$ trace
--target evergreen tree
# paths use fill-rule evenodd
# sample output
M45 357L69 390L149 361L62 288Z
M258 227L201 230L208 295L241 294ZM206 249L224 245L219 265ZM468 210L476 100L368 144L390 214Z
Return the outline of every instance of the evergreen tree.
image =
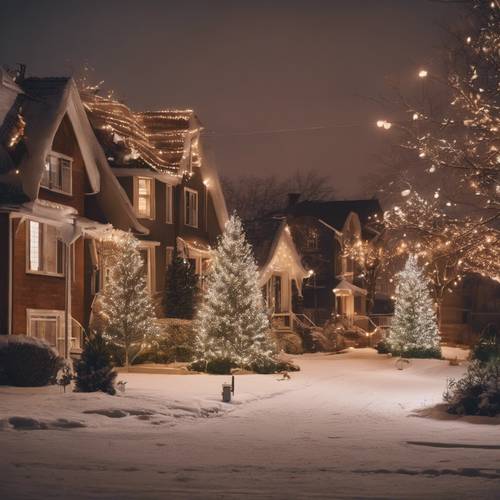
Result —
M101 391L113 395L116 393L114 386L114 382L117 374L112 366L109 348L102 334L94 332L86 338L81 358L75 365L75 370L76 374L75 379L76 383L75 388L75 392L92 392Z
M396 290L396 297L395 314L392 321L388 341L391 352L404 357L441 357L440 338L435 313L429 291L429 284L418 264L415 255L410 255L403 270L398 275L398 282Z
M159 329L154 321L156 317L154 307L146 286L146 278L144 268L144 264L137 247L138 241L131 233L122 233L118 247L119 255L111 262L109 278L100 296L100 314L103 321L103 329L104 337L116 346L123 349L125 357L125 365L128 369L130 363L144 350L150 347L153 342L159 337Z
M271 355L267 337L269 323L258 282L258 273L251 247L245 238L241 222L235 214L226 224L224 233L219 239L217 248L213 254L212 266L207 278L207 292L197 317L197 334L196 343L199 360L207 362L218 360L227 360L238 366L248 366Z
M165 303L165 311L167 317L187 319L192 319L194 314L195 304L197 289L197 277L193 268L186 260L181 257L176 246L174 250L171 264L168 266L166 276Z

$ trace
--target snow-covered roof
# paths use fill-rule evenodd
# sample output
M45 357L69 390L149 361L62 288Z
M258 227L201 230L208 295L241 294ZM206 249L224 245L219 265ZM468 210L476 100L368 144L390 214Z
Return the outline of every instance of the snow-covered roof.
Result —
M347 280L343 279L333 290L336 296L349 295L353 295L358 296L367 294L366 290L355 285Z
M184 173L192 171L192 167L199 167L203 181L207 186L213 202L219 226L222 231L228 219L228 213L218 174L211 155L201 142L202 125L193 110L169 110L136 112L123 103L111 97L105 97L98 94L93 90L82 91L82 99L94 131L105 152L108 161L114 169L146 169L169 178L173 176L181 177Z
M0 183L17 188L29 200L33 201L37 199L46 158L51 149L55 135L64 117L67 116L73 128L84 163L91 188L107 218L118 228L127 230L132 229L139 232L148 232L138 221L128 198L110 169L104 153L95 136L84 109L75 82L70 78L28 78L17 84L2 74L0 89ZM16 119L22 119L24 126L19 142L15 147L9 148L7 139L12 132Z
M302 264L301 258L297 250L285 219L276 217L268 217L251 221L247 221L244 225L247 239L252 246L259 270L259 284L262 286L267 282L273 273L286 272L290 275L291 279L295 280L300 292L303 279L310 274Z

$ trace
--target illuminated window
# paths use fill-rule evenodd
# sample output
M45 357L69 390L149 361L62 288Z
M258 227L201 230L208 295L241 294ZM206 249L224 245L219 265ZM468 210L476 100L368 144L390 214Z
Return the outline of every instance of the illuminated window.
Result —
M52 151L51 153L47 155L41 181L41 186L50 190L70 195L72 194L72 159L64 155Z
M137 177L135 180L135 205L138 217L153 218L154 210L154 202L153 195L154 197L153 184L154 180L151 178Z
M184 196L184 202L185 206L184 215L185 224L192 227L198 227L198 192L185 187Z
M27 248L28 259L27 268L28 272L36 273L58 275L62 276L64 274L63 259L63 243L58 237L56 227L34 221L28 221Z
M166 212L165 222L169 224L173 224L173 190L172 186L167 184L165 187L166 189L166 204L165 208Z

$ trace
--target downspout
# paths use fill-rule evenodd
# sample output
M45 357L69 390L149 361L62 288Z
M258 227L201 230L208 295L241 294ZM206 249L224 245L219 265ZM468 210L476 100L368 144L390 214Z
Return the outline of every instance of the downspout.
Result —
M8 307L7 311L8 321L7 334L10 335L12 334L13 310L12 311L13 305L12 295L13 293L13 247L14 243L13 232L13 221L12 212L9 212L9 239L8 243L9 247L8 266L9 266L8 283Z
M69 361L70 355L70 349L69 345L71 337L71 284L72 280L71 273L72 264L71 266L71 242L65 243L64 244L65 255L64 253L65 261L65 312L64 319L65 323L64 348L64 358Z

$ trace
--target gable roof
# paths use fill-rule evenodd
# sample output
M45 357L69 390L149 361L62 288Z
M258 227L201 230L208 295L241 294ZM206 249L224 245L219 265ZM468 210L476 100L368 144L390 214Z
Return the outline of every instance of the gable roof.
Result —
M360 200L322 201L304 201L296 203L287 209L288 214L299 216L313 216L324 221L340 232L343 228L345 223L350 213L354 212L358 215L361 225L365 226L375 214L382 214L382 209L377 199L362 199Z
M92 191L97 197L101 206L112 223L118 227L143 232L147 231L137 220L126 195L109 167L103 152L92 130L81 101L74 81L70 78L28 78L16 85L14 101L12 98L12 84L0 86L0 95L6 96L0 102L6 102L10 95L11 108L4 106L0 115L0 159L9 158L10 162L2 162L0 172L0 182L12 186L18 186L29 200L33 201L37 199L46 158L52 147L54 138L64 117L67 116L73 128L85 166ZM5 139L11 134L15 119L21 116L24 123L24 129L17 148L11 151Z
M296 281L300 293L302 281L308 274L302 263L300 255L297 250L289 229L285 218L281 217L270 216L244 222L244 227L247 238L247 240L252 246L257 265L259 269L259 279L261 287L265 284L274 272L286 270L289 274L290 278Z

